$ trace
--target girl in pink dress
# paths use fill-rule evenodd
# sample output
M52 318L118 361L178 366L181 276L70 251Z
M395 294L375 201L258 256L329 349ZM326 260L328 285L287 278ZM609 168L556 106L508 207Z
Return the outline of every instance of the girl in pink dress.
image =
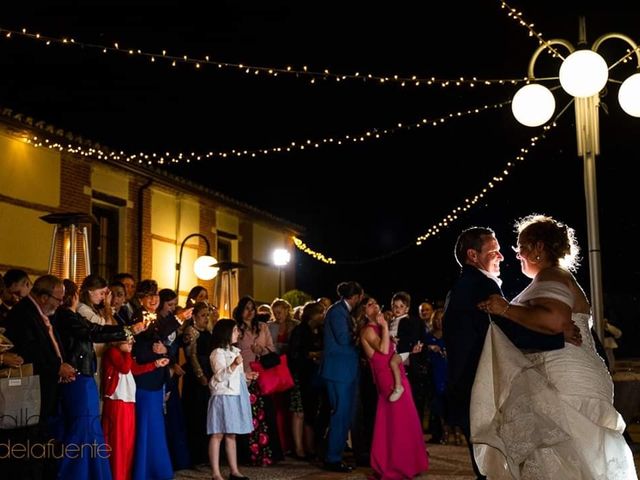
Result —
M361 344L370 364L378 394L376 414L370 460L377 478L384 480L401 480L413 478L428 469L428 459L422 431L403 365L400 365L402 381L405 392L396 402L389 401L389 392L394 388L394 380L390 364L391 357L395 354L395 345L390 341L389 327L375 299L365 296L358 307L363 323L360 333Z

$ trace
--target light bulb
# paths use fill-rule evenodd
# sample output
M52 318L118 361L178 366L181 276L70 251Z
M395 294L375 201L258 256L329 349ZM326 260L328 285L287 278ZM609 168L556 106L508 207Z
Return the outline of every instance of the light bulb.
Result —
M544 124L551 118L555 110L555 100L551 91L547 88L539 84L529 84L519 89L516 93L512 101L512 111L515 117L521 124L531 127L536 127Z
M274 265L279 266L284 266L288 264L291 256L288 250L282 248L278 248L273 251L273 261Z
M575 97L589 97L595 95L603 89L608 79L608 68L604 59L597 53L591 50L578 50L567 57L563 62L560 68L559 75L561 86L566 92Z
M618 98L621 107L628 115L635 117L640 117L640 73L636 73L625 80L619 89Z
M194 263L194 272L199 279L204 280L210 280L216 277L220 268L213 267L212 265L218 263L216 258L209 256L204 255L197 258Z

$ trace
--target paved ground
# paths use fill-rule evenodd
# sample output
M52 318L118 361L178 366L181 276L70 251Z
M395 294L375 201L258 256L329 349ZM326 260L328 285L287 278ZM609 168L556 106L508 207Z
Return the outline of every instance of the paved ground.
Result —
M373 472L368 468L359 468L348 474L327 472L321 469L319 465L313 465L308 463L287 458L286 460L275 466L264 468L242 467L241 472L252 480L291 480L295 479L314 480L364 480ZM468 459L468 450L464 447L433 445L429 444L428 447L431 467L429 473L417 478L435 480L443 479L452 480L473 480L474 478ZM202 466L195 470L181 471L176 473L176 480L201 480L210 478L210 468ZM228 469L223 469L223 475L228 474Z
M336 480L340 479L349 480L365 480L373 472L367 468L359 468L349 474L325 472L319 466L287 458L286 460L275 466L264 468L242 468L241 471L252 480ZM430 468L428 473L418 477L419 479L440 480L471 480L475 478L469 462L467 447L428 444L430 463ZM202 466L197 469L177 472L176 480L202 480L210 478L210 470L208 466ZM637 469L640 473L640 424L630 425L632 436L636 442L634 456ZM228 469L224 468L222 473L228 476Z

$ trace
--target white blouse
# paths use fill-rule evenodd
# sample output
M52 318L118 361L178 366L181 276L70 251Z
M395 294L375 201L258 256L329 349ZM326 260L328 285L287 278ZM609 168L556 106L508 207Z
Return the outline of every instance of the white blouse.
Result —
M232 346L228 349L218 348L214 349L210 356L210 361L213 373L209 386L212 395L240 395L241 381L246 381L244 373L244 368L242 362L231 370L231 366L236 358L240 353L240 349Z

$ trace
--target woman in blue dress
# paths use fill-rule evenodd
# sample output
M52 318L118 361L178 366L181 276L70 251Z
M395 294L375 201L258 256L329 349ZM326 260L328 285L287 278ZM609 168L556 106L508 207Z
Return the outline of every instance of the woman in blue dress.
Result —
M112 479L108 457L108 449L105 442L100 419L99 398L95 377L96 371L96 356L93 343L97 343L125 340L144 328L141 323L130 327L92 323L77 313L79 298L78 288L71 280L64 280L65 292L62 305L57 311L53 322L60 336L64 354L64 360L75 368L77 372L75 381L63 384L61 392L63 427L62 441L65 449L74 448L73 453L69 450L61 459L58 472L58 478L67 480L71 479L86 480L84 479L107 480Z

